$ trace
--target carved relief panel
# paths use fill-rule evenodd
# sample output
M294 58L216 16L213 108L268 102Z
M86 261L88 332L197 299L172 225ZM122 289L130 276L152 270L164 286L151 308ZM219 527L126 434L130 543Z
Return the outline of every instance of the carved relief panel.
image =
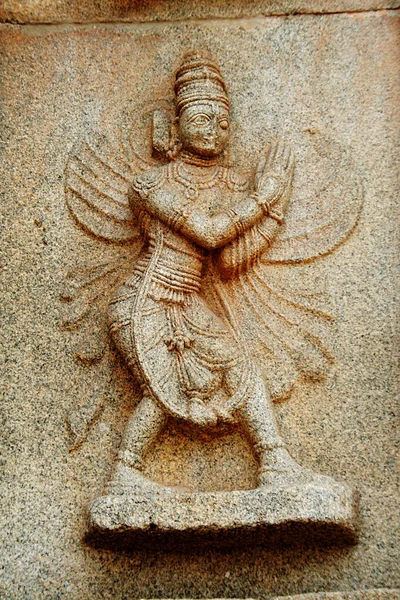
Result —
M333 319L316 290L296 292L276 280L274 269L277 264L296 264L322 258L343 243L354 229L362 206L362 187L343 150L326 141L320 156L334 166L325 184L311 201L292 194L296 173L296 149L283 139L272 139L248 167L251 176L241 174L229 160L227 149L234 124L226 82L213 56L195 50L184 56L175 74L175 102L149 110L152 136L147 157L137 151L134 134L124 132L118 148L96 133L73 150L66 171L66 200L72 215L85 232L116 246L116 262L79 268L68 274L64 298L68 312L66 326L75 327L91 320L92 341L87 340L89 351L79 351L83 362L109 361L108 343L115 346L140 387L142 398L131 414L106 492L89 506L90 530L97 535L132 536L153 532L245 530L273 531L291 523L304 524L304 530L324 527L339 536L356 539L356 493L348 486L299 465L289 454L276 424L272 402L286 400L299 380L318 380L326 374L333 360L325 333ZM258 464L258 483L255 490L199 493L162 485L145 475L142 463L171 417L196 432L207 431L210 436L226 425L237 426L250 441ZM68 418L73 447L80 447L97 412L100 396L92 395ZM95 331L96 314L107 314L108 333L106 338Z

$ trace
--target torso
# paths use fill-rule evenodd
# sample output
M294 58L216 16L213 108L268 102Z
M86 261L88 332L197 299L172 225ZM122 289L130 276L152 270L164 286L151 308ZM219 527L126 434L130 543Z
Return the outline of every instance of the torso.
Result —
M163 245L157 267L155 276L159 284L184 293L199 291L203 265L208 253L190 240L162 223L142 210L139 219L144 245L137 262L135 273L144 274L158 241L158 237L162 231ZM194 203L198 209L205 211L211 216L230 207L233 202L247 193L248 183L246 179L232 170L221 166L210 169L211 173L204 178L204 182L194 187L190 181L185 180L185 175L179 161L175 161L142 176L137 181L137 189L144 193L148 190L169 190L178 198L184 209L190 211ZM166 300L170 297L167 290Z
M250 369L229 327L211 311L200 295L204 264L209 253L144 210L139 206L138 217L144 244L132 275L117 291L110 304L109 315L110 331L117 346L141 383L149 387L157 400L171 413L190 420L190 406L194 398L206 404L214 417L222 408L226 415L232 414L246 399ZM247 183L231 171L220 167L209 186L193 191L176 177L176 164L172 163L138 178L133 186L144 194L156 190L172 190L182 204L190 208L194 203L212 214L229 207L235 195L245 193ZM224 387L224 373L230 369L236 369L239 380L244 379L234 394ZM167 344L168 339L179 339L182 335L191 342L189 347L177 355Z

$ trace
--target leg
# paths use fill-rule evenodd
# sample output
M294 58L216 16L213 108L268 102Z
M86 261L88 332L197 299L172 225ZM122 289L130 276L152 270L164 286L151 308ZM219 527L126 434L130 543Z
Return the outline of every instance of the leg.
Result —
M279 433L273 411L272 403L261 375L257 374L255 382L253 393L241 411L240 415L253 443L260 464L259 487L269 486L284 487L309 483L326 483L330 478L319 475L308 469L304 469L291 458Z
M265 453L277 448L284 448L284 443L279 433L273 410L272 403L266 390L264 382L261 376L257 374L252 395L241 410L240 416L254 445L256 453L260 460L264 457Z
M130 418L123 438L116 462L113 476L111 481L108 485L108 492L112 494L120 494L129 492L132 488L143 487L161 487L152 482L141 474L142 465L142 460L145 454L155 441L165 424L166 416L162 410L149 395L145 395L136 408Z

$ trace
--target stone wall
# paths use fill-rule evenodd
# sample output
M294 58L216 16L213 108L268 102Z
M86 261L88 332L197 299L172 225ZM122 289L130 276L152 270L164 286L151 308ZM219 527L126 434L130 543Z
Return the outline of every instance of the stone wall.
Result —
M2 325L3 355L2 376L4 439L1 530L3 571L0 596L7 599L184 598L270 598L297 594L399 587L398 474L396 467L396 354L397 342L395 265L397 252L396 221L399 156L399 3L386 0L283 1L221 2L5 2L1 10L2 132ZM76 333L60 329L63 307L59 299L67 271L76 263L114 260L116 247L87 236L73 221L64 201L64 172L72 148L93 129L112 139L135 121L138 109L171 93L175 70L184 52L193 48L208 50L218 60L229 90L232 108L232 160L239 171L250 172L267 140L281 133L299 151L313 140L328 140L349 152L364 187L364 208L354 232L342 246L321 260L297 266L276 266L275 277L310 291L325 277L337 314L332 344L334 363L324 382L301 381L288 401L275 406L280 429L293 457L305 466L355 486L360 493L360 543L347 545L311 543L307 540L259 545L256 535L238 546L202 546L195 540L186 549L156 543L127 550L93 547L85 542L87 503L101 494L138 391L118 355L110 372L102 363L87 366L73 356ZM256 463L247 440L235 429L200 437L173 422L145 464L146 473L161 481L204 491L248 489L256 484ZM66 417L99 382L104 386L103 402L83 444L70 452ZM299 160L297 186L305 191L318 175L313 166ZM396 598L396 592L375 592L365 598Z

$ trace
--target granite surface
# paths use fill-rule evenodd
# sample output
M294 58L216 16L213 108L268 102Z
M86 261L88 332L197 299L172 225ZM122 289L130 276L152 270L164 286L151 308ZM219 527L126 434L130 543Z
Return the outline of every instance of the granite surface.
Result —
M98 1L88 0L83 1L77 0L41 2L37 0L27 0L23 2L14 0L4 0L0 9L0 20L4 22L27 23L110 22L141 22L201 19L230 19L261 16L303 14L320 14L373 11L399 8L400 4L399 0L252 0L246 2L242 0L204 0L200 2L193 0L156 0L131 3L126 0L102 0Z
M287 596L277 598L273 600L352 600L397 600L400 596L400 590L396 589L373 589L369 590L360 590L349 592L325 592Z
M358 539L358 498L356 493L343 484L333 483L328 486L299 486L286 490L261 488L254 490L228 492L178 493L173 491L139 492L130 497L108 495L98 498L91 503L89 514L89 537L106 545L109 539L123 547L130 546L137 547L145 542L152 547L177 544L200 545L205 542L215 547L236 545L254 545L263 544L269 546L284 542L293 546L298 543L321 541L340 545L357 543Z
M396 11L353 14L177 23L31 26L1 25L3 138L2 185L5 191L2 206L2 401L4 432L1 533L2 557L1 595L6 598L65 598L266 597L311 592L398 587L398 472L396 468L396 286L394 276L396 256L396 201L398 197L399 43ZM293 457L306 466L356 486L360 492L360 544L352 547L252 547L226 549L192 547L184 552L168 547L117 552L84 544L88 503L102 493L124 426L137 397L132 380L117 357L111 374L102 372L102 365L86 366L74 358L71 332L60 330L61 307L59 297L66 271L75 263L113 258L113 248L83 235L70 218L63 197L63 174L70 150L92 128L111 136L134 110L171 87L171 72L186 48L207 48L218 59L227 81L231 97L234 138L232 151L241 170L271 136L283 132L297 148L309 137L328 138L349 149L365 186L365 207L356 230L343 246L323 260L297 267L277 267L277 277L311 288L326 275L338 312L334 345L335 363L327 380L319 383L304 382L296 388L289 401L275 407L279 425ZM237 430L199 439L173 422L146 463L147 473L157 479L206 491L252 488L257 473L247 441ZM98 379L106 381L102 411L81 448L69 453L65 416Z

